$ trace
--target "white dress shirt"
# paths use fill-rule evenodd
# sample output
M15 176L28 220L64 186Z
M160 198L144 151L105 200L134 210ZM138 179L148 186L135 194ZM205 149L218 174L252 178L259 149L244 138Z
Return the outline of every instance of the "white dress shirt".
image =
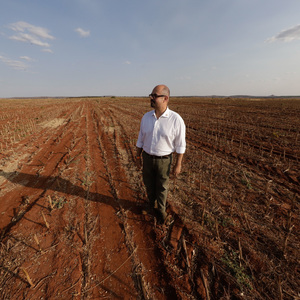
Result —
M162 156L168 155L174 152L181 154L185 153L186 148L186 144L185 137L186 129L185 124L183 120L179 114L167 108L165 112L161 115L158 120L155 114L155 110L147 112L143 117L141 121L140 130L136 146L139 148L143 148L144 151L151 155Z

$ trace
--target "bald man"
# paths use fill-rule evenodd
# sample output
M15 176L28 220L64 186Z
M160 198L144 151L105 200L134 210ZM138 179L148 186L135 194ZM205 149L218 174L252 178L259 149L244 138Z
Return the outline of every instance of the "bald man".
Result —
M165 223L167 218L166 208L166 204L169 182L169 178L173 156L173 153L176 153L175 162L172 172L175 177L181 172L183 155L186 149L186 143L185 139L186 131L185 123L179 114L169 109L168 105L170 98L170 89L165 85L157 85L149 96L150 98L150 104L153 109L145 114L141 121L138 139L136 146L137 148L136 158L138 169L142 166L143 180L146 188L149 204L146 211L154 211L160 223Z

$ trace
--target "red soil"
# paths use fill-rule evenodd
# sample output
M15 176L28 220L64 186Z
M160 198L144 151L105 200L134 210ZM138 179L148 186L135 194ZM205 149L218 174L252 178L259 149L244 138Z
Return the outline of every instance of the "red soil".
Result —
M0 299L262 299L292 299L299 294L299 236L299 161L300 155L299 138L299 101L258 102L185 98L172 100L170 107L181 114L187 125L187 150L183 172L178 179L172 179L168 201L168 212L175 218L171 226L157 225L154 216L141 214L141 207L147 201L140 174L135 165L135 145L141 117L149 108L148 100L123 98L99 98L95 99L29 100L7 100L1 102L0 127L2 131L0 165Z

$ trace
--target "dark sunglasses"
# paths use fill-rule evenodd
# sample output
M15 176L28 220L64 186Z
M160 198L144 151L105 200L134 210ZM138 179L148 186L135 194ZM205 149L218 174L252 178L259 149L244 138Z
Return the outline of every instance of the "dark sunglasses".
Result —
M149 94L149 97L155 99L159 97L164 97L167 95L158 95L155 93L153 94Z

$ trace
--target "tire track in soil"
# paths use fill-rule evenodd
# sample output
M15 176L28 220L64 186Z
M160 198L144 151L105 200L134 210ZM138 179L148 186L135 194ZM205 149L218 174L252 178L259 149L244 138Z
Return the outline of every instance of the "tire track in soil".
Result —
M101 139L97 131L97 120L94 113L94 107L89 104L86 112L87 124L87 161L85 173L88 177L86 181L87 185L87 193L85 203L85 234L86 248L84 268L86 280L82 290L82 297L89 297L96 298L105 296L109 296L117 298L123 297L136 298L137 294L135 291L134 283L131 277L131 267L130 263L123 263L129 261L130 257L127 249L125 246L124 225L118 216L120 208L117 201L111 193L111 187L107 168L106 159L103 152ZM122 269L119 272L118 268Z
M81 103L80 110L80 114L73 138L68 149L69 154L65 162L66 166L63 172L61 172L61 178L67 178L61 183L68 183L62 188L66 195L73 195L73 197L68 196L68 210L62 213L60 217L64 219L63 229L65 234L59 238L62 243L61 251L65 253L58 261L56 256L53 257L53 264L55 269L60 269L59 265L61 262L64 266L63 270L59 270L61 286L60 290L61 298L65 299L66 297L71 298L81 297L82 291L88 282L89 274L89 252L87 234L87 225L88 215L86 199L87 197L87 186L83 184L85 179L84 174L86 169L87 145L87 128L85 104ZM49 281L49 290L57 291L57 287L53 281Z

